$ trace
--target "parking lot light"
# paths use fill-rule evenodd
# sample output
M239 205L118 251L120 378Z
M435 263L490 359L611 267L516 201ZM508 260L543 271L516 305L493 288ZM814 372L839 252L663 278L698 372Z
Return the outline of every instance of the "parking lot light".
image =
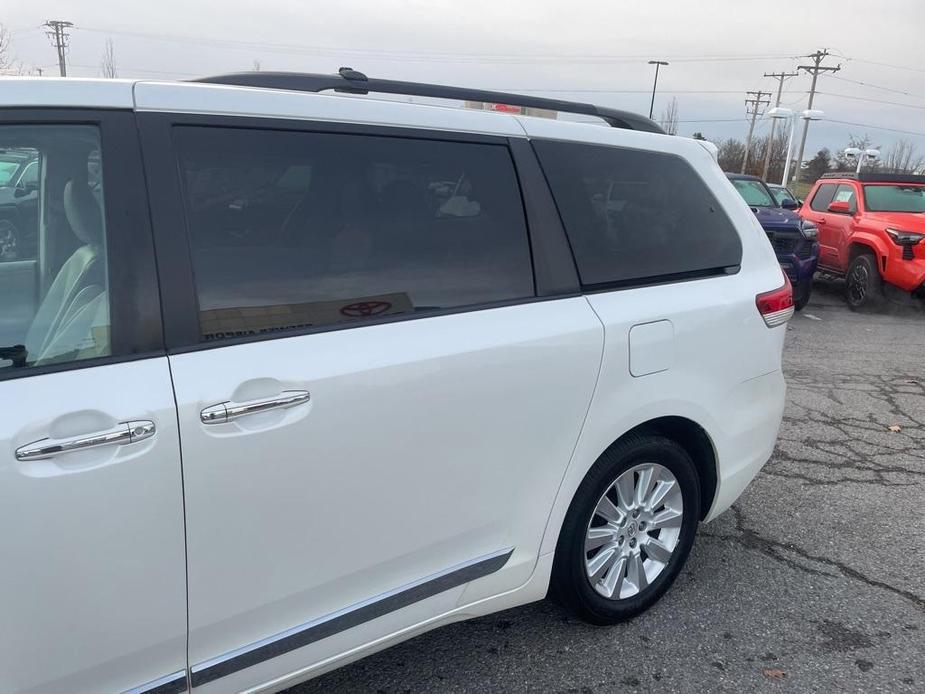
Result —
M776 119L791 119L790 132L788 142L787 154L781 184L786 187L789 177L792 155L793 139L795 127L796 115L791 109L780 107L776 107L767 112L769 117ZM806 121L815 121L824 119L824 112L816 109L806 109L799 114L802 119Z

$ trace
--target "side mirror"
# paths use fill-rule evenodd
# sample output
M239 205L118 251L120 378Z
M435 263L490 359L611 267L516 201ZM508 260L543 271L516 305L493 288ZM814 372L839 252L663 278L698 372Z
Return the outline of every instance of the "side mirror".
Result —
M799 201L787 198L789 199L784 199L781 203L781 208L789 210L794 210L799 209L800 205Z
M38 182L30 182L28 183L22 183L15 188L14 197L19 198L24 197L30 194L38 191Z
M848 201L833 201L828 207L828 212L836 214L842 214L847 215L852 214L850 205Z

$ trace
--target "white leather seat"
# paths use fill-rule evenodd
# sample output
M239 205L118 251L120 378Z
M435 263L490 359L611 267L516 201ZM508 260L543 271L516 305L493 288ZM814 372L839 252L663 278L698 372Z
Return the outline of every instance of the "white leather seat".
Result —
M26 337L25 344L28 362L34 363L42 359L52 342L61 342L56 339L57 332L64 329L81 309L98 298L105 288L105 255L103 251L104 229L101 207L85 182L73 178L65 185L63 199L66 218L72 230L82 243L61 267L37 311Z

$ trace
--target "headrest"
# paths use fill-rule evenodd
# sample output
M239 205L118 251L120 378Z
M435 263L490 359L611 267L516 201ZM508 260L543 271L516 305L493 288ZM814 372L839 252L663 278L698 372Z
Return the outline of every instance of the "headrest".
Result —
M101 244L103 240L103 220L99 203L85 182L73 178L64 187L64 207L68 222L75 234L84 244L96 246Z

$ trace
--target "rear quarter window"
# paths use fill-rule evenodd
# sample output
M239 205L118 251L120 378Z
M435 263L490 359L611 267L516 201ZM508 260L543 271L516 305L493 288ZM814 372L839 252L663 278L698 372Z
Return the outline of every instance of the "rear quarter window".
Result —
M738 233L707 186L687 161L675 155L614 147L551 141L534 141L535 147L555 198L573 250L583 286L645 283L692 275L707 274L740 264L742 251Z

